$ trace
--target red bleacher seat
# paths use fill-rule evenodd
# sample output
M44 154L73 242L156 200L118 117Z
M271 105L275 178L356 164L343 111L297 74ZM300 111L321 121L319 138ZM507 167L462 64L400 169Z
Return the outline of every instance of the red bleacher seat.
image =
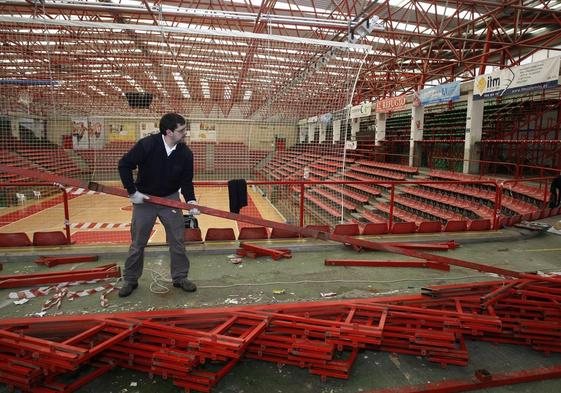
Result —
M206 233L205 237L205 241L225 241L236 240L235 234L233 228L209 228Z
M467 224L468 224L466 220L451 220L446 223L444 230L446 232L459 232L466 231L467 229Z
M271 239L282 238L298 238L299 234L296 232L289 231L283 229L273 228L270 237Z
M68 240L65 235L62 231L50 231L46 232L35 232L33 235L33 246L47 246L60 245L64 245L68 244Z
M334 229L333 233L339 235L352 236L356 236L360 235L360 229L358 224L337 224Z
M268 239L269 236L267 228L263 227L241 227L238 237L238 240L247 240L264 239Z
M186 228L184 232L184 241L187 242L200 242L202 241L202 237L201 230L200 228Z
M31 246L32 244L29 238L26 233L22 232L18 232L16 233L0 233L0 247L20 247Z
M416 223L414 222L395 222L397 223L393 223L391 230L392 235L393 234L403 234L414 233L416 230Z
M491 227L491 220L489 219L482 219L480 220L472 220L469 224L469 231L485 231L490 229Z
M442 226L440 222L436 221L425 221L420 223L418 228L417 231L419 233L430 233L441 232L442 228Z
M537 211L532 212L530 217L530 221L540 220L538 219L542 218L542 212L541 210L537 210Z
M362 235L379 235L388 233L388 227L387 223L377 222L379 223L367 223L362 230Z
M329 225L306 225L305 228L308 229L315 230L323 232L331 232L331 229Z

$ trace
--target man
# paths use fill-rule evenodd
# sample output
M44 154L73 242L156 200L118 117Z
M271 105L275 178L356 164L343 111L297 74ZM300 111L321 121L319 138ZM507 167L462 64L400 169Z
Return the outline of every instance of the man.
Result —
M177 113L168 113L161 118L159 125L160 133L148 136L138 141L119 161L118 167L121 180L128 193L133 206L131 229L132 241L123 274L124 283L119 292L120 297L129 296L138 286L138 280L143 272L144 250L150 236L157 217L165 228L167 241L169 245L171 275L174 286L188 292L196 292L196 285L187 278L190 265L184 246L184 220L181 210L145 202L150 200L147 194L179 201L179 188L188 204L196 204L193 182L193 154L185 143L186 134L189 130L189 123ZM201 214L195 207L189 212L193 215ZM136 182L133 178L133 170L138 169Z
M559 206L561 203L561 175L560 175L553 179L553 180L550 186L550 198L548 207L553 208Z

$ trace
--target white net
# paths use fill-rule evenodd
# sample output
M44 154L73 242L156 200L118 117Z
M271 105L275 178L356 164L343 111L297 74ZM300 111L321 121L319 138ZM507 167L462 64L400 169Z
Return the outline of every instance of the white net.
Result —
M240 178L260 182L340 179L346 160L345 141L356 138L346 107L351 104L357 76L366 54L367 46L258 34L237 34L216 29L182 28L154 13L159 26L119 22L119 18L101 17L96 21L75 18L41 17L41 7L36 7L38 17L0 17L0 26L4 39L0 77L0 147L4 163L120 186L116 162L141 138L158 131L158 120L166 112L178 112L190 120L191 128L187 143L194 153L196 190L200 204L228 210L226 180ZM250 204L242 213L298 224L336 223L350 218L343 206L346 197L336 188L314 188L306 192L303 206L294 185L256 185L250 188ZM0 182L16 184L2 189L2 205L10 216L0 228L3 232L32 232L61 229L64 218L60 189L38 185L19 185L30 180L2 172ZM108 239L107 231L126 231L131 209L126 200L68 189L70 200L70 227L74 241ZM236 232L244 225L202 218L201 228L232 226ZM46 207L54 204L59 212L46 214ZM21 220L35 210L34 220ZM163 234L151 240L164 241Z

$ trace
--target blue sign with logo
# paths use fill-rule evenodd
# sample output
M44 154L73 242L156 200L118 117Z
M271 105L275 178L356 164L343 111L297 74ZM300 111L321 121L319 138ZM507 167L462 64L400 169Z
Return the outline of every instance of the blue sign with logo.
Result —
M422 106L438 103L453 101L460 99L460 81L451 83L427 88L420 91L419 94L420 101Z

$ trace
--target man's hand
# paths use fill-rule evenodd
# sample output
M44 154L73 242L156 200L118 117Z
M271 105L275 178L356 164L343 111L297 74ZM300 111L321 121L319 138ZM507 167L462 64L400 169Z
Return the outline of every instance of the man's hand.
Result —
M195 215L199 215L201 214L199 210L195 207L196 208L192 208L189 212L189 214L195 216ZM197 201L196 200L193 200L186 202L191 205L198 205Z
M148 196L138 191L137 191L133 194L129 195L129 200L134 204L141 204L145 201L143 200L148 200L149 198Z

